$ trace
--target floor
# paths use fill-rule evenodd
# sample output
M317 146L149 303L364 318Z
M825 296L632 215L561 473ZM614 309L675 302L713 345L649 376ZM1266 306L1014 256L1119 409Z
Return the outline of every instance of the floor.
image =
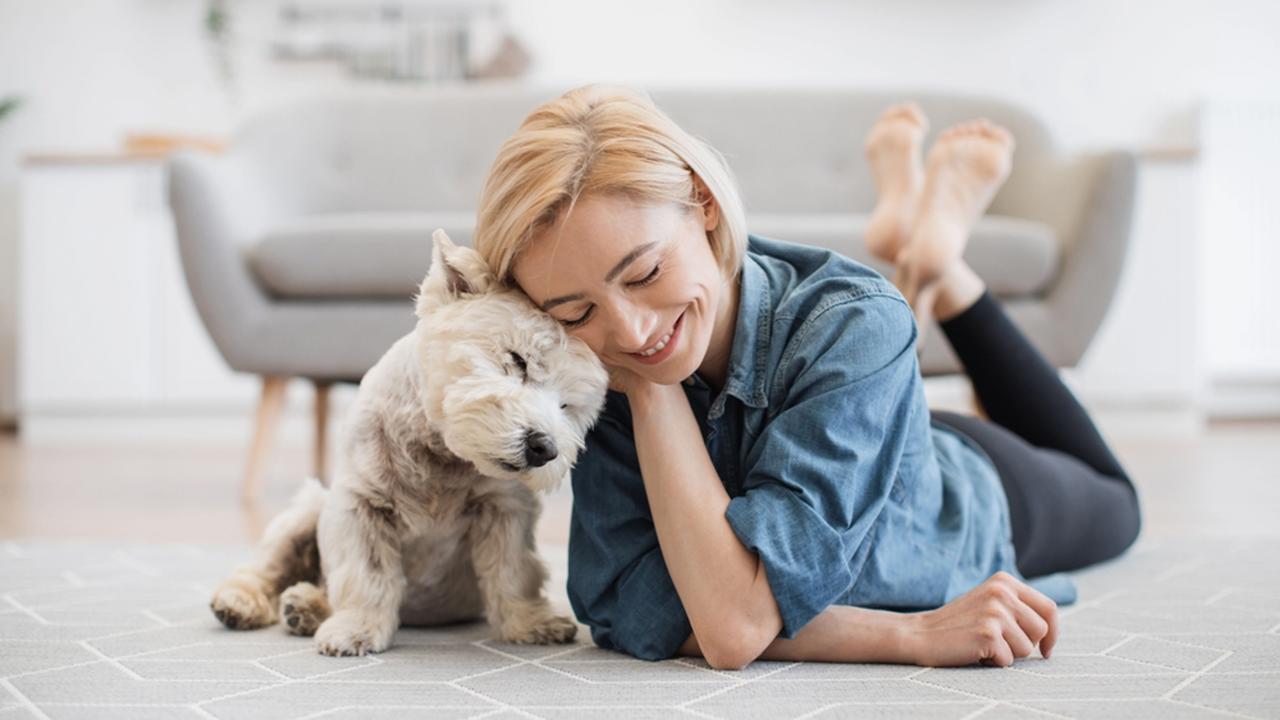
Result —
M276 627L248 633L222 630L206 609L209 592L222 575L247 556L248 544L307 468L304 448L281 449L260 506L244 511L234 499L241 448L164 446L26 446L9 435L0 438L0 720L31 717L352 717L429 715L433 717L590 717L608 710L610 717L1201 717L1280 717L1280 423L1215 424L1198 436L1116 435L1103 428L1140 488L1145 510L1144 535L1126 556L1077 574L1081 601L1062 610L1063 636L1052 660L1021 658L1013 668L930 669L906 666L757 663L740 673L721 673L691 659L644 663L593 648L583 627L578 643L567 647L521 648L494 643L483 624L401 632L391 652L359 660L323 658ZM550 591L562 607L569 496L563 491L549 498L538 538L554 574Z

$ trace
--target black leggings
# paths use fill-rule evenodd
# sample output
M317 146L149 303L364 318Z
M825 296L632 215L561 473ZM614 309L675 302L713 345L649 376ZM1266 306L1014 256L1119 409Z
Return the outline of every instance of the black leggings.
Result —
M974 305L940 325L971 380L976 396L990 420L934 410L932 418L974 440L993 460L1009 501L1013 541L1019 570L1027 578L1080 568L1118 556L1137 539L1141 523L1137 491L1087 414L1050 365L1005 314L999 303L986 291Z

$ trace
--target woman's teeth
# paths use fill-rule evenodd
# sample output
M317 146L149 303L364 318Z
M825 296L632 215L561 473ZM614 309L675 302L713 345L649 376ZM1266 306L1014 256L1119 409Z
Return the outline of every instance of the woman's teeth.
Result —
M667 333L653 346L641 352L640 354L646 356L650 356L664 349L666 345L670 340L671 334Z

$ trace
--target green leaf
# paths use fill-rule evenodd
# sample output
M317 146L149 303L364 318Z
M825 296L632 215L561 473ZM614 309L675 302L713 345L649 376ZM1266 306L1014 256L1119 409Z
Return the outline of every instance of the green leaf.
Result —
M0 120L2 120L18 108L22 103L22 99L14 95L0 99Z

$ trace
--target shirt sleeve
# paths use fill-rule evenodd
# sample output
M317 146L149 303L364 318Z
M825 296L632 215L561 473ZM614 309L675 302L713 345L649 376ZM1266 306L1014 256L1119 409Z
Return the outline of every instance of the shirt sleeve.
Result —
M879 292L835 300L811 313L789 341L772 384L770 416L746 458L741 495L731 500L725 515L741 542L760 556L783 620L782 637L789 639L853 586L873 543L875 522L888 500L907 442L912 417L924 403L915 349L916 327L909 306L897 295Z
M620 414L630 419L624 402L611 392L606 410L586 437L586 446L572 472L573 504L569 542L568 595L576 617L590 627L594 642L602 648L619 650L644 660L671 658L693 631L663 558L640 472L630 422L618 419Z

